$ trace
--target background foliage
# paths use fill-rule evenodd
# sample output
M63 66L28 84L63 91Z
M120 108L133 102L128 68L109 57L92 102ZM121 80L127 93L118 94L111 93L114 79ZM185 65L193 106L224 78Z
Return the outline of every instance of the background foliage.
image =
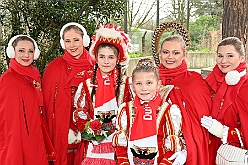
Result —
M140 28L149 30L151 34L156 27L156 0L126 0L111 0L27 0L0 0L0 73L2 73L7 69L8 59L5 55L5 49L8 42L11 37L17 34L27 34L31 36L37 41L42 53L39 59L34 63L42 73L49 62L63 53L59 43L59 32L62 26L66 23L74 21L82 24L86 29L91 37L99 24L104 23L118 23L124 29L124 18L125 9L127 12L127 29L130 37L135 33L139 33L136 38L140 41L145 32L140 30ZM189 31L191 38L191 51L201 51L208 52L210 50L202 45L213 31L220 31L222 21L223 7L223 1L209 0L159 0L159 11L161 14L159 23L170 21L177 22L186 27L189 26ZM145 50L146 54L151 55L151 50L150 46L151 42L147 32ZM131 57L138 57L143 55L142 52L131 53ZM189 13L189 25L187 25L187 13ZM168 35L175 33L172 31L165 34ZM189 1L189 8L186 7ZM124 8L127 3L127 9ZM162 17L164 12L166 16Z
M1 54L2 58L0 58L2 62L8 60L5 55L5 47L12 36L19 34L27 34L34 38L37 41L42 53L39 59L34 63L42 73L43 72L46 64L59 55L63 53L59 45L59 32L62 26L67 23L72 21L80 23L85 27L90 37L100 23L110 23L108 22L120 23L120 18L124 12L125 0L31 0L2 0L0 7L0 15L1 19L0 26L3 27L4 35L0 41ZM5 69L7 68L1 68L1 74Z

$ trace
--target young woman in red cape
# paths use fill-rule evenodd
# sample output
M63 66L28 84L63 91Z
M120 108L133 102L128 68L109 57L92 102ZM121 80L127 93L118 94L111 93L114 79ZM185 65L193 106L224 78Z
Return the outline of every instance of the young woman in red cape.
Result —
M7 55L10 59L9 69L0 77L0 121L0 165L29 165L33 164L38 165L44 165L48 164L48 160L52 161L56 160L56 156L47 132L47 128L44 119L41 115L43 103L43 98L39 71L31 63L38 58L40 54L37 44L32 38L26 35L18 35L11 38L8 44L6 51Z
M210 96L210 92L206 83L200 74L194 71L189 71L187 68L186 58L187 56L186 43L187 39L177 35L175 36L170 36L164 39L161 45L159 53L160 57L160 64L158 68L162 85L174 85L174 87L170 93L168 97L168 101L179 106L182 114L183 120L182 128L183 136L186 142L187 156L186 165L208 165L208 157L209 153L208 148L208 132L201 127L200 119L205 115L210 114L211 102ZM158 58L154 60L159 61Z
M83 147L81 141L81 136L77 126L73 122L72 115L74 110L73 103L73 99L79 83L87 79L91 75L95 61L84 47L89 46L90 40L84 27L78 23L72 22L63 26L60 32L60 43L64 51L64 55L55 59L47 66L43 76L42 84L44 92L44 110L49 129L49 133L53 144L58 155L58 160L53 164L58 165L77 165L81 163L82 159Z
M167 165L172 164L183 165L186 161L187 155L187 151L182 133L182 119L181 112L177 105L173 105L165 101L174 85L168 85L161 88L161 80L159 80L159 74L151 59L144 58L139 61L132 73L132 86L136 95L133 101L122 103L118 111L116 126L118 130L114 136L113 143L116 147L117 163L119 165L126 164L137 165L141 164L158 165Z
M118 106L123 102L131 100L132 95L130 87L130 78L124 75L123 74L123 69L128 63L129 59L128 52L130 45L130 40L126 34L116 26L106 24L99 27L92 38L92 44L90 48L90 54L96 59L96 63L93 76L80 84L76 93L74 100L74 102L76 109L73 116L75 123L85 132L81 134L85 140L85 159L83 160L81 165L116 165L115 154L115 149L112 145L112 138L115 131L115 122ZM105 135L105 138L97 141L97 139L91 138L90 139L86 138L85 133L88 135L98 136L98 131L101 135L107 129L101 129L102 127L98 129L92 124L97 122L100 124L98 119L101 119L104 124L108 127L109 133Z
M210 133L210 164L213 165L217 163L215 163L217 151L220 145L226 143L238 147L242 147L248 150L248 126L247 122L248 114L248 99L247 101L248 86L246 70L247 66L245 59L245 54L244 47L241 41L236 37L227 37L218 44L217 49L216 64L212 72L205 78L212 92L212 98L213 100L211 112L211 116L204 116L201 120L202 126L207 129ZM241 135L241 142L239 139L239 135ZM241 145L243 142L243 146Z

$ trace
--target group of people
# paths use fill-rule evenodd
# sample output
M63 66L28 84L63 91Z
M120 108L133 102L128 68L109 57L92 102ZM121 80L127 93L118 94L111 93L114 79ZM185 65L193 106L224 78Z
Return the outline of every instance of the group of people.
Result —
M169 165L214 165L219 146L224 143L228 143L234 146L248 148L248 134L246 122L248 106L248 102L245 96L248 90L245 55L243 44L237 37L231 37L225 38L218 44L216 62L212 72L204 79L199 73L188 70L186 61L187 55L187 47L183 38L178 35L169 36L162 41L159 51L160 66L156 67L151 59L147 58L140 59L130 78L124 74L129 60L130 39L118 26L110 25L101 25L90 39L85 28L80 24L72 22L62 26L60 33L60 43L65 53L48 64L42 77L42 83L40 73L31 63L41 55L37 43L28 35L17 35L10 39L6 52L10 60L9 68L0 78L0 165L7 165L17 164L24 165L44 165L48 164L61 165L108 165L125 164L136 165L140 164ZM89 52L84 48L90 45ZM98 137L104 137L101 141Z

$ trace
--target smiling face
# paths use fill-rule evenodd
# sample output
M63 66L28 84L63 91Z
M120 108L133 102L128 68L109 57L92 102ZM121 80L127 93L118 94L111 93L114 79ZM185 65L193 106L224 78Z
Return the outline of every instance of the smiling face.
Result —
M70 29L70 30L64 32L63 38L65 46L65 48L69 54L70 54L74 57L78 59L79 59L83 52L84 47L83 44L82 32L74 29Z
M116 67L117 61L117 56L114 51L114 50L107 46L105 47L101 47L98 49L97 58L98 68L99 66L102 75L105 76L111 72Z
M155 95L161 84L161 83L158 79L153 72L136 72L134 75L133 79L132 86L136 94L140 99L144 101L148 101L153 98L154 94Z
M216 62L219 69L224 73L226 73L235 69L239 66L240 63L244 61L245 57L238 52L233 45L226 45L224 46L219 46L217 51L217 55Z
M160 59L161 63L165 68L169 68L170 69L176 68L181 65L183 60L184 60L186 55L185 56L185 51L183 49L182 44L181 42L176 40L171 40L173 41L167 41L163 42L162 47L161 45L160 55Z
M20 42L19 40L14 48L15 52L15 60L19 63L24 66L28 66L33 62L34 58L34 44L30 41L24 40L20 40Z

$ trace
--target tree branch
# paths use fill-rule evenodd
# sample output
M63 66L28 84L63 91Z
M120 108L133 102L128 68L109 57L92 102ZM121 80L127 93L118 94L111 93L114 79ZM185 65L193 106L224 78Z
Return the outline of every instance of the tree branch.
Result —
M43 59L40 67L39 67L41 71L42 72L43 72L46 66L45 66L48 61L47 60L49 55L53 53L52 52L57 46L59 44L60 36L57 36L52 45L49 49L45 54L43 57ZM86 7L87 7L93 3L91 2L95 0L89 0L89 1L85 3L75 15L71 21L77 21L82 14L84 10L85 12ZM67 21L69 21L68 18Z

